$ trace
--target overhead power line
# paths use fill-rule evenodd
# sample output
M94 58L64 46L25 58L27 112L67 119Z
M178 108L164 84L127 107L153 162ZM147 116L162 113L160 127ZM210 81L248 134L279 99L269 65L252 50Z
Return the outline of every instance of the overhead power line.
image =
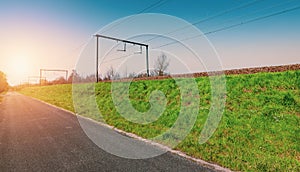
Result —
M108 60L102 62L102 64L106 63L117 60L127 57L131 56L132 55L134 54L128 54L120 57L119 57Z
M146 62L147 74L148 78L150 76L148 57L148 45L142 43L126 40L113 37L106 36L98 34L95 34L97 35L93 35L95 36L97 41L96 54L96 74L97 80L96 80L98 83L99 79L98 71L99 67L99 38L102 38L112 40L119 42L119 41L124 43L125 46L126 44L127 43L135 45L138 45L142 47L142 46L145 47L146 51ZM124 51L126 51L126 47L124 47ZM141 49L142 51L142 48Z
M198 35L192 36L194 37L189 37L181 40L179 41L183 41L192 39L206 35L212 34L218 32L226 30L240 26L246 24L261 20L275 16L290 12L295 11L300 9L300 6L296 6L296 7L291 8L281 11L277 12L267 15L259 17L235 24L228 26L224 27L211 31ZM130 55L126 55L116 58L115 58L108 60L107 60L102 63L107 63L116 60L131 56L133 54L128 54ZM156 49L170 45L178 43L178 41L173 41L166 44L161 45L150 49ZM144 41L143 43L145 43Z
M218 32L226 30L233 28L250 23L261 20L275 16L290 12L295 11L300 9L300 6L295 6L297 7L292 8L277 12L267 15L259 17L242 22L221 28L211 31L198 35L192 36L194 37L189 37L181 40L179 41L184 41L192 39L206 35L207 35ZM178 41L172 41L172 42L158 46L158 47L153 48L151 49L155 49L170 45L178 43Z
M281 3L270 6L265 7L267 8L260 9L253 11L249 12L251 13L241 15L239 16L233 17L233 18L217 24L212 26L213 27L223 25L227 23L230 23L236 20L237 19L241 19L246 16L253 15L251 14L256 14L260 12L275 8L285 5L289 4L294 1L296 0L285 0L287 1L282 1ZM202 29L204 28L202 27L201 27Z
M238 10L251 6L262 1L265 1L263 0L254 0L254 1L247 3L241 5L230 9L224 11L212 16L206 18L195 22L191 24L193 25L197 25L199 24L210 20L224 15L232 12ZM180 29L183 29L187 27L190 27L188 26L185 27Z
M149 10L156 8L165 4L168 0L161 0L157 1L157 2L153 4L148 7L147 7L139 12L137 13L140 14L144 12L148 12L146 11Z
M216 18L232 12L238 10L251 6L262 1L265 1L263 0L255 0L249 3L243 4L239 6L233 8L220 12L215 15L210 16L206 18L199 20L195 22L190 25L187 25L180 28L178 28L172 31L165 33L165 35L167 34L171 34L176 32L192 27L190 26L195 26L201 23L203 23ZM155 37L154 37L143 42L148 42L153 40L161 36L157 36Z
M201 23L206 22L208 21L224 15L232 12L238 10L245 8L246 8L262 1L265 1L263 0L255 0L248 3L242 4L236 7L223 11L220 12L214 15L209 16L203 19L199 20L195 22L190 25L187 25L176 29L168 32L166 33L164 33L164 35L174 33L179 31L182 30L186 29L192 26L193 25L195 26ZM142 42L145 43L146 43L158 38L160 38L160 35L158 35L144 41ZM132 46L127 49L130 49L134 47L135 46Z
M156 2L145 8L137 13L138 14L140 14L148 11L152 9L156 8L165 4L168 0L160 0ZM105 32L110 31L115 28L121 24L122 24L131 20L132 20L132 17L129 17L117 23L116 24L111 26L102 32L100 33L102 34L107 33Z
M137 14L141 14L141 13L149 11L153 9L161 6L168 2L168 0L159 0L152 4L147 7L146 7L137 13ZM76 51L80 49L85 45L86 45L86 42L81 43L78 47L77 47L72 50L71 49L70 55ZM112 26L106 30L101 33L103 33L107 32L107 31L116 27L122 23L126 22L126 19L124 20L119 23L116 23L118 24ZM128 17L127 19L129 19Z

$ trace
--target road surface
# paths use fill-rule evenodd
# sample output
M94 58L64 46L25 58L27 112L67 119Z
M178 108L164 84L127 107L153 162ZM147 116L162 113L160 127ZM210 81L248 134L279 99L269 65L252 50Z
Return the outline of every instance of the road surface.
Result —
M167 153L153 158L136 160L123 158L110 154L101 149L88 138L80 126L77 118L72 114L53 107L31 98L9 91L0 104L0 171L123 171L137 172L148 171L178 171L182 172L187 171L213 171L193 162L171 153ZM125 149L124 144L119 144L119 149Z

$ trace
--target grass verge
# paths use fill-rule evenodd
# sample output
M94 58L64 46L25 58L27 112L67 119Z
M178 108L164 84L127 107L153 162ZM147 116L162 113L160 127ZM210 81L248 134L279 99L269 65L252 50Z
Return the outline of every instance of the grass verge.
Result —
M204 144L199 144L198 140L200 133L209 111L210 107L210 83L207 77L198 78L196 79L200 93L200 110L195 124L188 136L175 148L182 151L191 156L215 163L233 170L252 171L300 171L300 70L274 73L262 73L243 75L230 75L226 77L227 90L226 107L221 121L214 135ZM177 118L180 108L180 91L175 83L171 78L164 80L140 81L131 83L129 91L129 95L131 103L137 110L144 112L150 108L149 97L151 92L158 89L166 95L167 103L165 111L157 121L146 125L129 122L120 115L117 111L112 100L111 93L111 83L97 83L95 89L96 99L100 112L107 123L125 131L134 133L146 138L151 138L158 135L171 127ZM34 97L69 110L74 111L72 99L72 85L55 85L53 86L46 86L25 88L19 91L26 95ZM99 121L99 116L88 116Z

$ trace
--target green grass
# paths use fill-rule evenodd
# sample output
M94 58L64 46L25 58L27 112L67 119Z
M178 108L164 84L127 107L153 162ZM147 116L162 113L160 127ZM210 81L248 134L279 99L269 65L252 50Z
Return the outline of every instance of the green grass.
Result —
M58 85L46 86L26 87L20 90L19 91L19 92L24 94L44 101L57 106L68 110L74 112L73 102L72 97L72 87L70 84L67 84L63 85Z
M206 143L202 144L198 143L199 136L207 117L210 107L210 84L209 79L205 77L196 79L200 93L200 110L195 124L188 136L175 148L184 152L189 155L211 162L216 163L233 170L252 171L300 171L300 71L288 71L277 73L263 73L244 75L231 75L226 77L226 84L227 90L226 107L221 121L215 133ZM157 89L161 91L165 94L167 99L166 108L164 112L157 121L149 124L139 124L130 122L121 116L117 111L113 103L111 95L111 83L97 83L95 91L97 96L96 100L105 121L109 124L126 131L134 133L146 138L152 138L166 131L176 120L178 116L180 108L180 90L172 78L167 80L145 81L139 81L131 83L129 91L130 100L133 107L142 112L146 111L150 108L149 97L151 92ZM24 88L19 92L40 99L69 110L74 111L72 102L71 85L56 85L51 86ZM85 105L81 105L82 114L88 114L89 109L84 109ZM102 120L100 116L95 115L90 117L97 120ZM92 87L88 83L81 87ZM89 104L89 98L84 103ZM90 89L91 93L94 91Z

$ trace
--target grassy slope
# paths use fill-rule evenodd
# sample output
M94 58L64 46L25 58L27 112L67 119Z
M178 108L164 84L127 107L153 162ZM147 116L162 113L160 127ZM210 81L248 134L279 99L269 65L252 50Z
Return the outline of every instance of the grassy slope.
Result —
M233 75L227 76L227 92L226 109L224 113L220 124L217 130L207 143L200 145L197 141L210 107L210 86L208 78L197 78L197 82L200 90L200 102L201 108L195 125L190 133L182 143L176 147L190 155L209 161L214 162L234 170L261 171L275 171L279 170L296 171L300 170L300 88L300 71L289 71L278 73L264 73L245 75ZM180 92L174 82L170 79L166 80L150 81L140 81L132 83L130 89L130 96L131 102L136 109L140 111L146 111L150 106L148 99L151 91L158 89L165 93L168 100L166 109L163 115L156 121L148 125L135 124L127 121L119 115L114 107L110 94L110 83L100 83L96 85L97 102L100 108L101 113L108 124L113 125L126 131L135 133L146 138L151 138L163 132L170 127L177 118L180 107ZM50 86L26 88L20 91L21 93L35 97L69 110L74 111L72 102L71 89L71 85L56 85ZM93 116L94 120L100 118Z
M56 85L48 86L30 87L21 89L19 92L25 94L52 104L74 112L73 102L72 97L72 87L70 84L66 84L64 85Z

